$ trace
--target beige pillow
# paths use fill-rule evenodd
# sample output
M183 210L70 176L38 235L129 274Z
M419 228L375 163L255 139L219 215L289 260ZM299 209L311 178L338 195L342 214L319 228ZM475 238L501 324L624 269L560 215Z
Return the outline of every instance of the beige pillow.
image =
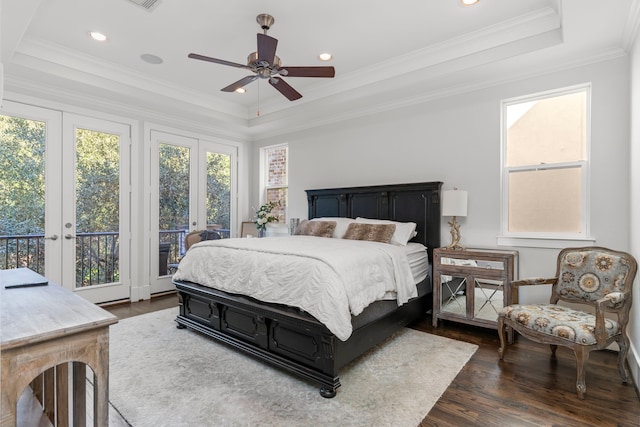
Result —
M388 220L383 220L373 219L358 217L355 221L359 223L382 224L395 224L396 228L393 236L390 243L396 245L406 246L409 240L410 240L418 234L415 231L416 227L416 223L410 222L400 222Z
M336 221L310 221L305 219L300 222L296 229L294 233L296 235L304 235L322 237L326 237L331 238L336 227Z
M355 223L351 223L348 227L343 239L374 241L384 243L390 243L396 228L396 224L377 224Z

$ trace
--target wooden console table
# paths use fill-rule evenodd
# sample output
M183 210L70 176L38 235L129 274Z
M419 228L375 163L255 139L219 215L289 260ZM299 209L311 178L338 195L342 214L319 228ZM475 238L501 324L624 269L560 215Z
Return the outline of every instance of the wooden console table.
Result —
M0 427L14 427L16 423L16 408L19 397L29 384L36 384L34 392L43 405L45 415L57 426L85 425L86 415L86 375L85 366L89 365L94 374L93 405L93 422L96 427L108 427L109 325L117 323L117 317L77 295L53 283L42 286L6 289L3 283L13 275L21 273L17 270L0 270L0 334L1 372L0 384L2 413L0 419ZM73 400L70 405L67 398L69 377L71 377ZM69 373L69 361L72 367ZM73 419L69 420L70 411Z

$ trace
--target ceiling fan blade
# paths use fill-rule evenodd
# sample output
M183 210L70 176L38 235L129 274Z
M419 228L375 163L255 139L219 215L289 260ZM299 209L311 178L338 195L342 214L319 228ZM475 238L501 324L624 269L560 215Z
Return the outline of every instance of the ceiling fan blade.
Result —
M279 73L286 76L291 77L318 77L333 78L335 75L335 70L333 66L312 66L308 67L302 66L285 66L280 68Z
M231 66L233 67L247 69L251 69L249 66L242 64L232 62L219 59L201 55L193 53L188 54L188 58L194 59L211 62L223 65Z
M258 78L258 76L256 75L250 75L252 76L247 76L236 82L220 90L222 91L229 92L233 92L242 87L252 82Z
M283 79L275 77L269 78L269 83L275 88L282 94L291 101L293 101L301 98L302 96L301 94L283 80Z
M273 65L275 57L278 40L269 36L265 34L257 33L257 45L258 61L266 61L269 65Z

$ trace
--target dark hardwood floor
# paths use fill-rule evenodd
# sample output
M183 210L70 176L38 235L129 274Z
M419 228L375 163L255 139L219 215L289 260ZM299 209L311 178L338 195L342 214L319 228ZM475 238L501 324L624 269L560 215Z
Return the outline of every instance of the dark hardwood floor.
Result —
M575 360L571 351L564 348L558 348L556 360L551 358L548 345L537 344L520 337L506 351L504 361L499 363L497 353L499 342L497 331L450 322L441 322L438 328L431 327L431 317L427 318L410 326L414 329L478 345L480 347L419 426L480 426L484 427L495 426L515 427L522 426L622 426L627 427L640 426L640 400L633 384L622 384L617 369L617 353L609 351L591 352L586 375L587 393L585 401L579 400L575 392ZM120 318L124 318L176 306L177 295L168 295L130 304L103 307Z

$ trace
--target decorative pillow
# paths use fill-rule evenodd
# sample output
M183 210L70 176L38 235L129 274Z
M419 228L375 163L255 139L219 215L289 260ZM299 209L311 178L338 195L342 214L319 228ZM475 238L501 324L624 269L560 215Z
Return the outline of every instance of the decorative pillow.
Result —
M353 223L348 226L346 233L343 238L353 240L364 240L385 243L390 243L392 237L396 228L396 224L375 224Z
M355 222L355 220L351 218L339 217L324 217L322 218L315 218L310 221L331 221L336 222L336 227L333 234L333 238L343 238L344 235L349 225L350 224Z
M384 220L372 219L359 217L354 221L357 223L382 224L394 224L396 227L390 243L396 245L405 246L416 234L415 230L416 228L416 223L412 222L400 222L388 220Z
M296 229L294 233L296 235L305 235L321 237L326 237L331 238L333 234L336 227L336 221L310 221L305 219L300 222Z

